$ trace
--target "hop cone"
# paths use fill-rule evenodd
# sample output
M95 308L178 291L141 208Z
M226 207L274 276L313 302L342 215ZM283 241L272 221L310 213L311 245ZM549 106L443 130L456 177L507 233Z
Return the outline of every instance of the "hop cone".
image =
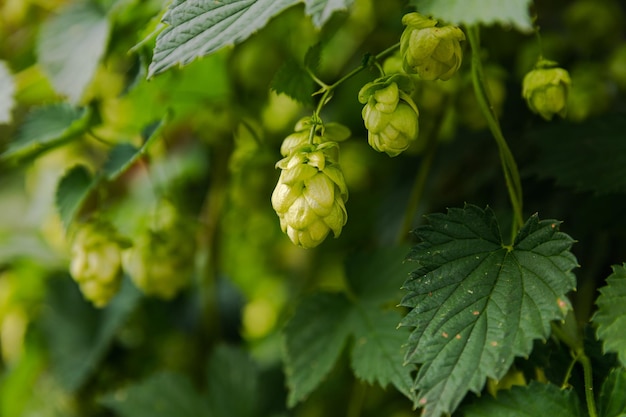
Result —
M78 284L84 297L90 301L97 307L104 307L118 291L120 286L122 277L121 254L123 242L116 234L112 226L107 223L95 221L79 225L74 234L71 249L71 255L70 274Z
M523 80L522 89L522 95L526 101L530 110L538 114L546 120L551 120L555 113L564 118L567 108L567 99L571 82L569 74L566 70L553 66L557 64L550 61L540 61L535 69L526 74Z
M312 248L320 244L332 230L334 236L338 237L347 220L347 212L344 204L348 197L347 187L341 170L337 160L337 144L333 142L326 142L322 144L305 144L294 150L275 165L282 170L277 185L272 194L272 205L279 217L282 230L287 234L294 244L307 248Z

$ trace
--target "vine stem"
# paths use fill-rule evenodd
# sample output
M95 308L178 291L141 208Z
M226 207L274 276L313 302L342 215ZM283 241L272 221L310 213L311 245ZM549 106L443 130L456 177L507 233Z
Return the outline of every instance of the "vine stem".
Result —
M517 165L502 132L498 119L490 100L488 90L485 79L480 53L480 35L478 26L472 26L467 29L467 33L472 52L472 67L471 71L474 90L480 108L487 121L490 130L498 146L501 163L513 211L513 220L511 241L513 241L517 232L523 224L522 204L523 200L521 182Z

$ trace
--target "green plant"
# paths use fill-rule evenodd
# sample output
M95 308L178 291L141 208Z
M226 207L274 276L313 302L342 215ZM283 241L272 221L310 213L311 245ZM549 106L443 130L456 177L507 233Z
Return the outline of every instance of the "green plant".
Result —
M616 417L626 414L626 260L626 171L624 60L624 6L617 1L443 0L376 1L276 0L148 0L29 1L0 4L0 250L0 415L5 416L364 416L563 416Z

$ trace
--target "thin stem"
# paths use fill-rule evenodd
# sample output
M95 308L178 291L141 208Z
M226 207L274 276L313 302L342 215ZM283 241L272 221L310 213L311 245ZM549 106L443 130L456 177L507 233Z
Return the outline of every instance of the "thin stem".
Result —
M584 351L581 351L578 357L578 362L582 365L583 369L585 389L585 395L587 406L588 413L590 417L597 417L598 415L596 407L594 394L593 391L593 379L591 362L589 358L585 355Z
M480 46L479 29L476 25L467 29L468 37L472 50L472 78L474 89L477 99L480 108L487 121L490 130L498 146L503 171L513 209L514 219L512 229L512 235L511 239L513 240L519 229L523 224L522 205L523 200L521 182L518 169L513 156L504 137L496 114L490 101L481 60L480 55Z

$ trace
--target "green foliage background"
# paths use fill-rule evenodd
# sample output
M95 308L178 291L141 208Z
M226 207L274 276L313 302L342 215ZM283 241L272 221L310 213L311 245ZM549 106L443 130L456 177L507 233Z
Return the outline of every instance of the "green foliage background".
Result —
M0 416L275 416L411 416L427 401L426 412L478 416L530 415L583 416L589 413L589 384L593 384L599 416L616 417L626 412L624 397L626 355L624 289L626 250L626 7L617 0L404 1L234 0L224 2L174 0L169 6L161 0L6 0L0 4ZM349 188L348 221L340 237L309 251L294 246L282 232L269 200L276 181L280 145L298 119L311 114L317 95L307 68L329 84L400 40L402 15L415 9L463 27L479 25L487 83L505 136L520 169L524 191L524 227L514 242L507 241L512 214L496 146L472 91L470 49L466 41L461 71L449 82L419 82L414 98L420 110L420 139L402 155L392 159L369 148L356 93L378 75L368 67L340 85L320 115L324 121L348 125L353 136L341 145L340 161ZM130 239L163 197L174 203L193 228L188 238L198 244L191 286L169 302L144 296L126 276L121 291L105 309L95 309L84 300L68 272L70 253L66 230L76 221L98 212ZM482 283L475 271L491 274L484 308L512 332L505 352L475 343L459 368L456 390L433 393L450 354L437 336L463 324L461 307L475 308L472 283ZM570 71L573 80L566 118L547 122L530 112L521 96L521 81L541 52ZM502 264L525 271L547 270L548 284L534 298L527 278L510 283L510 271L493 271ZM192 7L210 17L179 31ZM474 239L476 246L447 246L448 236ZM442 289L435 279L443 270L447 286L461 276L460 287ZM471 254L490 258L475 269L465 259ZM520 321L493 311L508 305ZM518 311L511 303L530 294ZM540 320L523 321L540 310ZM540 41L530 30L540 26ZM522 412L510 415L511 403Z

